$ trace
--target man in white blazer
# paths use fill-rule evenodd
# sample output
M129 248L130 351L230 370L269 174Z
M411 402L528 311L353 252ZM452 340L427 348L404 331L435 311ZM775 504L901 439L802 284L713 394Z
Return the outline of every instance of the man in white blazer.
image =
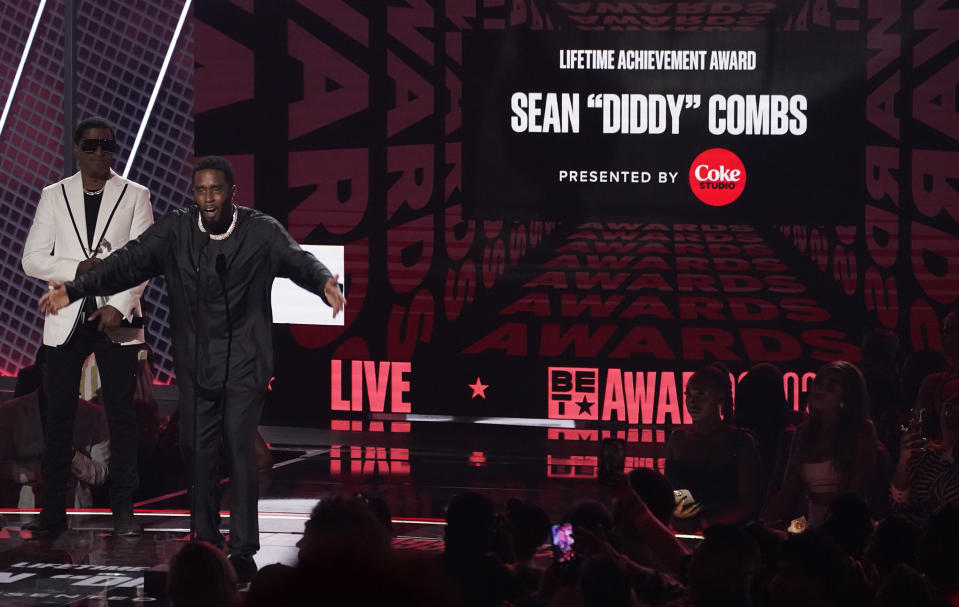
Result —
M133 398L136 382L137 352L144 340L140 298L146 282L135 287L106 297L83 298L45 319L43 335L46 362L43 385L49 401L45 429L45 445L42 468L42 513L27 528L56 535L67 528L65 509L66 489L73 455L72 438L82 364L94 352L102 381L103 397L110 433L110 498L115 534L133 536L142 532L133 515L133 493L137 487L137 428ZM114 128L103 118L90 118L79 123L74 132L73 153L80 171L43 189L24 248L22 264L27 275L44 280L61 282L74 279L137 236L154 222L148 189L116 174L111 168L117 148Z

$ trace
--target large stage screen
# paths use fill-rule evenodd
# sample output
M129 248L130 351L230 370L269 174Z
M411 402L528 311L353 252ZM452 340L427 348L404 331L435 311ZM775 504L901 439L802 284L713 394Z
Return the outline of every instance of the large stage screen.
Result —
M200 2L194 12L196 154L222 154L235 162L246 202L277 217L301 243L343 246L348 300L343 326L276 326L277 365L265 422L324 427L381 419L400 425L412 415L478 419L531 418L586 425L615 422L626 428L684 423L683 384L695 368L720 360L736 379L756 363L770 361L783 369L788 402L801 409L811 374L830 359L860 360L862 336L881 325L895 330L904 353L940 346L940 322L958 293L959 217L955 35L942 3L883 0L826 0L808 3L460 0L245 2Z
M756 224L783 222L848 224L855 221L865 193L861 147L865 108L861 102L865 80L862 36L759 31L723 35L716 32L600 31L531 32L522 28L503 31L475 31L465 38L464 65L470 77L463 82L464 134L464 189L469 214L485 218L602 218L633 221L640 217L666 217L695 222L747 221Z

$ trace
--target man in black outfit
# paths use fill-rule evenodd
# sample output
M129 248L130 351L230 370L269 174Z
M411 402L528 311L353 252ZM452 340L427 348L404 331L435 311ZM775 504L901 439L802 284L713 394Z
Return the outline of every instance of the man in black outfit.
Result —
M144 233L87 273L65 284L54 282L38 304L45 314L53 314L79 297L118 290L160 274L165 275L172 311L173 339L179 396L182 451L187 472L193 479L195 506L193 514L198 539L222 546L216 495L217 481L215 468L218 442L222 435L231 463L232 503L229 540L230 558L241 581L251 579L255 569L252 557L258 549L257 492L254 439L273 365L271 291L274 277L286 277L321 297L338 314L346 303L335 276L311 254L303 250L275 219L259 211L235 205L234 169L225 159L213 156L201 159L193 169L193 193L196 205L170 212Z
M26 528L55 535L67 528L65 503L73 453L74 422L82 365L91 352L95 354L102 385L110 436L109 487L115 534L135 536L143 531L134 519L132 496L138 485L137 470L136 418L133 399L136 382L137 353L145 338L139 301L146 283L140 281L99 293L108 297L86 297L71 304L63 313L45 318L43 336L45 360L44 387L49 403L44 426L44 445L42 465L42 512ZM43 189L24 248L22 264L27 275L49 281L63 281L80 277L110 256L114 250L138 236L154 222L147 189L114 173L111 168L117 148L114 128L101 117L83 120L74 131L73 153L79 167L78 173Z

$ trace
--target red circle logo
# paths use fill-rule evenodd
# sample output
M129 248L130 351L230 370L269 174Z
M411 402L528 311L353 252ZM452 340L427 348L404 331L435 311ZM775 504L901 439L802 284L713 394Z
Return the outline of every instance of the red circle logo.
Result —
M689 183L694 194L704 203L711 206L725 206L736 200L742 193L746 184L746 173L743 163L739 157L731 151L721 148L714 148L705 151L695 158L689 170Z

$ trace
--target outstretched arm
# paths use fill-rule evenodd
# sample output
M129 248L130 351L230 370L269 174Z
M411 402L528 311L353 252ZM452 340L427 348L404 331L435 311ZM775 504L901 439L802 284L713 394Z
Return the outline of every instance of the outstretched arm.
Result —
M610 490L612 494L617 500L624 513L625 523L633 528L641 537L643 541L661 560L671 573L678 575L682 573L683 564L689 552L669 528L662 524L649 510L645 503L632 488L626 475L622 473Z
M50 289L38 302L41 312L47 315L56 313L71 302L88 295L107 295L128 289L162 273L164 259L170 255L169 247L170 235L174 227L175 217L167 215L140 235L91 268L71 281L63 283L51 280Z
M277 275L289 278L295 283L321 297L326 303L332 307L334 317L346 306L346 299L340 291L338 283L340 275L333 275L326 266L313 255L302 248L277 221L270 218L274 228L271 243L279 262Z

